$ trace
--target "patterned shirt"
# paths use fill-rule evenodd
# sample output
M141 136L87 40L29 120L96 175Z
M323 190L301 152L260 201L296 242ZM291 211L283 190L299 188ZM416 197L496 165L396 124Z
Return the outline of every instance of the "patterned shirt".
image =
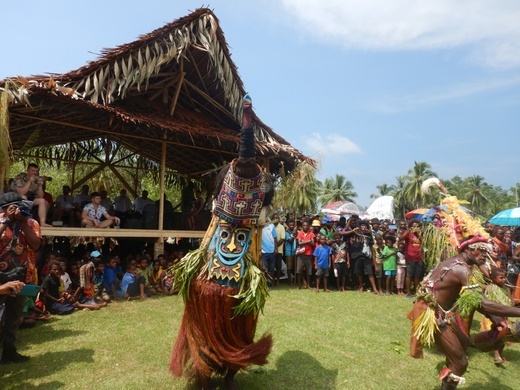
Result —
M93 203L88 203L82 210L86 211L88 216L92 218L94 218L98 221L100 221L101 217L107 212L106 208L100 205L99 204L96 211Z

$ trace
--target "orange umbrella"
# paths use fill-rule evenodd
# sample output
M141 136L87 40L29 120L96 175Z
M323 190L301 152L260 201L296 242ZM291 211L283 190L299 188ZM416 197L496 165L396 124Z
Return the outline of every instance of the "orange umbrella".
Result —
M424 213L425 214L429 209L424 208L420 208L408 212L404 215L407 219L411 219L415 218L421 220Z

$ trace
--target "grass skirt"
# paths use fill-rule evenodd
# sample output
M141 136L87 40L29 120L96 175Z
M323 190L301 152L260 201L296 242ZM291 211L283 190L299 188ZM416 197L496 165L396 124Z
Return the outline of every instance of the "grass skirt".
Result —
M263 365L267 363L267 358L272 346L272 336L268 334L264 335L255 343L254 338L259 314L252 313L234 316L234 307L240 303L239 299L232 297L240 292L236 288L222 286L214 281L196 278L192 279L181 325L173 350L170 365L170 371L177 377L183 376L190 380L201 378L209 378L214 372L225 375L228 370L237 371L251 365Z

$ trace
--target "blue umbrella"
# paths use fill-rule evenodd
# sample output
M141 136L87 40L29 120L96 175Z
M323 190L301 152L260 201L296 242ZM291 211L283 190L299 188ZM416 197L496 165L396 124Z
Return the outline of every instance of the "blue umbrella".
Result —
M520 207L516 207L518 208L508 209L500 212L490 219L489 222L495 225L506 226L520 226Z

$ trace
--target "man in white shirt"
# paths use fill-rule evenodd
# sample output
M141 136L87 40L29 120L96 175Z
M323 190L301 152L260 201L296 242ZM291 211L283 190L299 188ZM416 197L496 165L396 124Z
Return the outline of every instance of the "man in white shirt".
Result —
M134 201L133 205L134 211L134 218L142 218L144 207L149 204L150 204L154 205L154 201L149 198L148 197L148 191L143 189L141 197L137 197Z

